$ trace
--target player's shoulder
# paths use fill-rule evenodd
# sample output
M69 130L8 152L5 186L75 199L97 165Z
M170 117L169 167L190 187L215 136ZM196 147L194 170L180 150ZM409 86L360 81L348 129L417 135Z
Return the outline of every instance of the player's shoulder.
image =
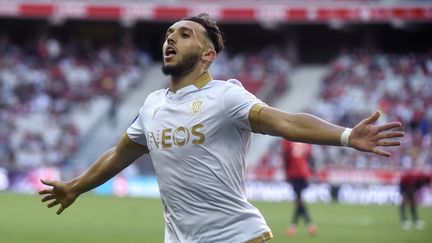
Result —
M239 87L243 87L242 83L239 80L235 79L229 79L227 80L213 80L212 79L211 84L215 86L226 87L232 87L233 85Z
M162 96L162 95L165 96L168 91L168 88L161 88L163 89L159 89L152 92L146 97L148 98L152 98Z
M229 79L227 80L212 80L209 84L209 88L221 90L222 92L226 92L228 90L244 90L244 88L242 84L239 80L235 79Z
M168 88L164 88L166 89L159 89L152 92L148 95L146 100L159 99L160 99L161 96L165 96L168 91Z
M145 100L143 106L148 105L150 105L156 101L158 101L162 100L162 97L164 97L168 91L168 89L166 88L164 89L162 89L156 90L150 93Z

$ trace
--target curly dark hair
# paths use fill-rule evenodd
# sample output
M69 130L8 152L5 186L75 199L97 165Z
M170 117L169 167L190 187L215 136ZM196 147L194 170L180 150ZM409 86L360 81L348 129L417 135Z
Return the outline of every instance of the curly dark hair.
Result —
M182 20L192 21L198 23L204 27L206 29L207 35L211 42L213 43L216 53L218 53L224 49L224 44L223 35L216 23L216 21L211 18L209 14L205 13L200 13L199 15L186 17Z

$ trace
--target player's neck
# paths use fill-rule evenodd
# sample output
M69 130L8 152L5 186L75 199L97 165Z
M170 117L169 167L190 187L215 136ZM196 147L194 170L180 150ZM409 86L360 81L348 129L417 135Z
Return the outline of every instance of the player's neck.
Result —
M191 72L185 75L181 76L171 76L171 81L169 89L171 92L175 93L180 89L189 85L193 85L193 83L201 77L207 70L203 68L196 68Z

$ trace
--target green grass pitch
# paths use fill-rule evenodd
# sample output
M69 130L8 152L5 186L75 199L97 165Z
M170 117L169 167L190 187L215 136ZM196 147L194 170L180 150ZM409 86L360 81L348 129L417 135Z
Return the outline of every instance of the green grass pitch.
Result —
M154 243L163 242L163 218L161 201L157 199L129 198L100 197L89 194L78 199L73 206L64 211L62 215L57 216L54 209L48 209L41 203L38 195L21 195L6 193L0 193L0 243L29 243L43 242L64 243L71 242L87 243L102 242L107 243L111 242L120 243L137 242ZM298 235L294 238L288 238L283 234L291 215L293 204L286 202L271 203L267 202L254 202L265 217L275 236L271 243L291 242L354 243L428 243L432 242L432 208L420 208L420 216L427 223L424 230L402 230L399 226L397 210L396 206L358 206L331 204L313 204L309 206L312 215L320 229L319 234L313 238L308 235L303 225L299 227Z

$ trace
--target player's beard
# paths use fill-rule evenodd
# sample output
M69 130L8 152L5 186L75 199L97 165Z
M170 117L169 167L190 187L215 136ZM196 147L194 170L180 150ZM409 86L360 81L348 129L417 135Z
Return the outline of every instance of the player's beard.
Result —
M176 65L170 66L163 64L162 69L163 73L166 75L170 75L175 77L179 77L184 76L192 71L195 67L198 61L199 57L199 55L194 53L190 53L190 54L184 56Z

